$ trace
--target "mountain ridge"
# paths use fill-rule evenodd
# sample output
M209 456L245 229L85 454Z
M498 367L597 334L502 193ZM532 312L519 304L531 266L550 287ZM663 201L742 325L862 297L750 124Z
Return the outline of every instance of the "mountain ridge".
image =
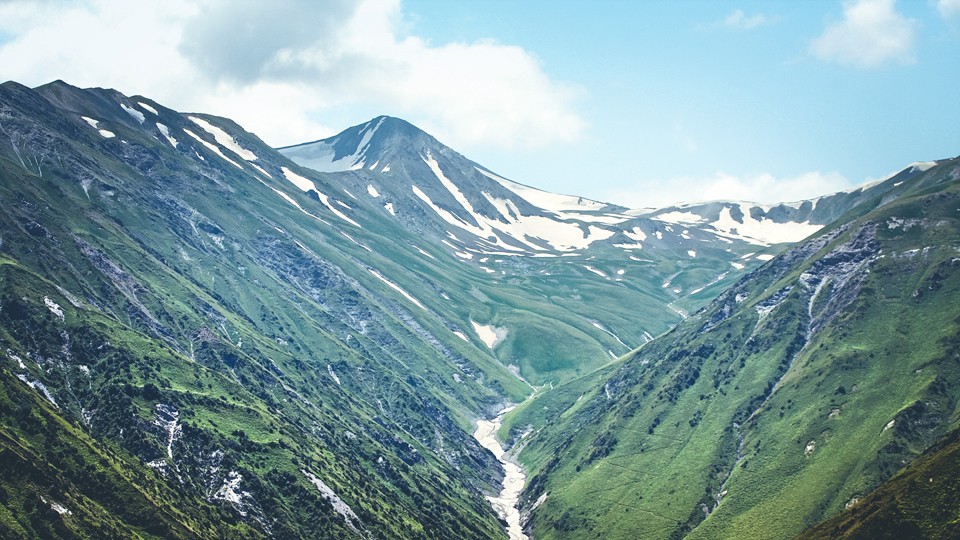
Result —
M952 242L951 200L948 162L814 205L808 210L850 222L884 211L871 230L835 223L815 233L826 253L802 245L775 259L789 244L748 237L742 226L798 217L787 209L743 208L732 203L658 209L653 216L630 216L616 207L536 190L499 177L423 133L421 148L383 147L388 163L360 151L393 122L358 125L329 157L364 168L324 173L299 165L229 119L198 113L179 113L148 98L102 89L80 89L58 81L33 90L13 82L0 85L0 371L0 452L11 458L0 471L0 531L23 536L95 537L111 530L119 534L195 536L272 536L503 537L503 525L484 497L496 494L503 474L494 456L471 437L474 425L538 390L537 398L508 416L504 424L530 474L522 506L534 531L587 531L595 517L563 512L563 497L550 486L610 465L635 431L667 442L685 426L717 429L724 446L712 454L731 481L714 476L688 493L695 480L673 482L678 509L652 508L660 516L675 516L660 531L693 527L699 501L711 508L704 527L726 527L743 494L736 433L723 418L740 418L752 471L763 469L752 411L775 407L792 388L762 353L786 353L797 335L850 332L845 304L861 309L859 291L882 289L893 304L909 297L929 314L956 285L948 247L912 251L919 237ZM881 446L888 457L869 463L857 490L890 473L895 459L908 459L942 424L937 415L949 408L953 374L925 364L920 390L937 414L912 403L870 416L868 424L897 420L884 436L905 447ZM729 341L742 339L760 312L748 372L778 375L772 393L715 353L705 336L729 328ZM179 494L162 500L148 494L135 500L144 513L109 512L114 490ZM649 418L633 384L638 375L659 392L657 419ZM710 361L730 366L713 374L720 387L689 401L690 384L705 386ZM578 428L576 440L525 429L545 421ZM918 272L914 297L882 279ZM864 383L857 392L844 380L845 391L828 397L854 401L877 395ZM829 440L815 433L814 460L844 438L838 431ZM569 232L543 238L522 228L532 222ZM556 439L565 463L536 455ZM943 326L913 325L904 344ZM813 258L827 262L797 271L786 262ZM111 490L83 491L92 474ZM851 488L831 486L831 509ZM689 336L696 349L675 349L679 336ZM608 414L630 410L620 427ZM398 136L417 128L398 120ZM875 276L855 271L867 259ZM857 411L839 406L843 423ZM715 405L717 415L697 409L700 403ZM763 436L763 447L787 443ZM57 441L75 441L79 455ZM930 228L932 211L945 225Z
M532 533L547 538L573 533L607 537L791 537L840 510L853 497L863 496L957 423L957 374L950 351L956 336L957 241L955 216L960 163L950 159L901 186L896 199L881 195L752 272L663 337L626 356L622 364L605 371L588 384L549 392L504 421L510 440L521 440L519 457L532 473L522 504Z

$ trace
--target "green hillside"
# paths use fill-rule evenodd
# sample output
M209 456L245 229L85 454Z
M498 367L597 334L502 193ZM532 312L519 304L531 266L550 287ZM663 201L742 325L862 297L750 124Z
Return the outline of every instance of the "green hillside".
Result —
M927 453L909 465L899 474L865 497L852 504L840 514L801 534L797 539L900 539L904 538L940 539L957 538L960 533L960 493L960 432L954 431L929 449Z
M960 367L955 359L960 332L960 251L960 167L955 159L934 168L791 250L749 275L662 338L630 354L613 373L599 378L591 389L559 387L511 414L512 438L530 430L519 457L531 472L522 502L535 538L788 538L842 510L846 504L869 493L956 424Z
M477 166L406 123L427 154L391 146L394 174L364 168L324 174L297 165L228 119L173 111L143 97L101 89L78 89L59 81L33 90L11 82L0 85L0 517L0 537L114 538L503 538L504 524L485 497L499 493L504 472L497 460L472 437L477 421L520 401L499 432L528 470L521 507L535 538L790 538L864 497L957 425L960 259L958 164L954 159L927 170L912 167L873 187L800 206L770 208L779 217L847 214L832 226L759 268L760 261L786 248L735 238L713 245L709 220L732 210L720 202L699 207L701 227L644 216L597 215L635 225L577 252L467 255L451 242L450 222L425 212L411 174L436 155L451 176L459 169L492 183ZM433 186L438 207L458 198L453 188ZM478 188L470 195L480 202L512 207ZM648 235L644 248L616 247Z
M227 162L204 145L180 139L177 149L148 134L116 103L127 99L107 91L82 91L59 85L45 90L61 109L30 90L10 84L3 86L4 132L23 134L0 160L1 231L0 354L8 394L50 396L43 420L92 446L116 449L115 461L143 463L128 470L147 479L135 483L126 476L108 477L120 492L162 484L183 496L163 498L151 491L142 503L171 514L140 523L132 510L105 521L119 531L148 531L170 523L169 536L189 536L191 530L307 537L364 534L393 537L501 537L503 528L481 493L495 491L500 472L493 457L470 437L472 419L500 407L505 395L520 399L529 389L489 355L453 335L443 314L414 318L411 312L421 310L368 271L372 264L393 281L423 279L414 273L394 278L395 259L356 260L337 229L318 227L318 219L298 211L267 182L281 173L279 164L261 159L262 179ZM8 450L24 457L5 463L3 482L8 493L27 487L3 522L13 534L26 528L40 496L67 507L66 530L86 531L112 501L69 491L86 476L65 477L62 489L29 478L57 477L61 446L24 441L17 423L4 416ZM83 457L69 466L96 476L117 465ZM116 136L109 139L86 127L80 115L97 119ZM172 127L185 119L160 107L161 121ZM288 196L306 209L312 199L292 191ZM266 155L269 149L254 139L242 142Z

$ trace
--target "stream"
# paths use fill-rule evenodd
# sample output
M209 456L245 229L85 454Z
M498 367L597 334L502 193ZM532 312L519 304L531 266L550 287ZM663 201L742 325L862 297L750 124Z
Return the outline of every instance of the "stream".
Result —
M507 532L510 540L529 540L522 530L518 506L519 496L525 482L525 473L518 464L505 457L505 452L495 437L502 424L503 416L515 407L509 407L501 411L494 419L478 421L476 430L473 435L480 444L492 452L502 465L504 470L503 488L497 497L486 497L491 505L507 523Z

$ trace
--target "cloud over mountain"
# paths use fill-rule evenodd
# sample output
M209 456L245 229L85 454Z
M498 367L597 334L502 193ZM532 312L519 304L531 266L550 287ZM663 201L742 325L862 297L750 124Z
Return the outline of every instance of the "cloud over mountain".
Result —
M576 139L585 125L573 107L580 90L547 76L536 57L522 48L489 40L466 43L435 44L410 33L398 0L321 3L290 0L265 4L208 0L198 3L178 1L129 3L116 0L103 0L79 5L14 1L0 4L0 60L6 77L38 85L60 77L88 85L109 85L131 93L146 93L170 103L208 110L240 120L273 144L292 143L329 134L333 131L316 120L322 111L347 104L364 104L378 111L392 111L415 119L458 144L535 147Z

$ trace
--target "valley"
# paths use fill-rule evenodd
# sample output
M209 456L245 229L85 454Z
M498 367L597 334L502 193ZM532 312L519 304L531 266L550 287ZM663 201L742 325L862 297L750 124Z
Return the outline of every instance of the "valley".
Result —
M275 150L231 120L201 113L180 113L148 98L57 81L34 89L10 81L0 86L0 528L7 537L348 538L792 538L828 519L850 531L861 500L882 508L870 494L928 450L951 449L960 407L960 371L956 346L960 331L960 161L916 162L870 185L809 200L766 204L722 200L644 210L543 191L499 176L404 120L383 115L322 140Z
M525 483L525 475L521 467L508 457L497 438L497 433L501 427L503 416L514 408L509 407L502 411L495 417L489 420L478 420L474 436L481 445L491 451L501 464L504 471L503 487L498 496L488 498L500 516L507 524L507 532L511 540L526 540L527 536L523 532L518 504L521 491Z

